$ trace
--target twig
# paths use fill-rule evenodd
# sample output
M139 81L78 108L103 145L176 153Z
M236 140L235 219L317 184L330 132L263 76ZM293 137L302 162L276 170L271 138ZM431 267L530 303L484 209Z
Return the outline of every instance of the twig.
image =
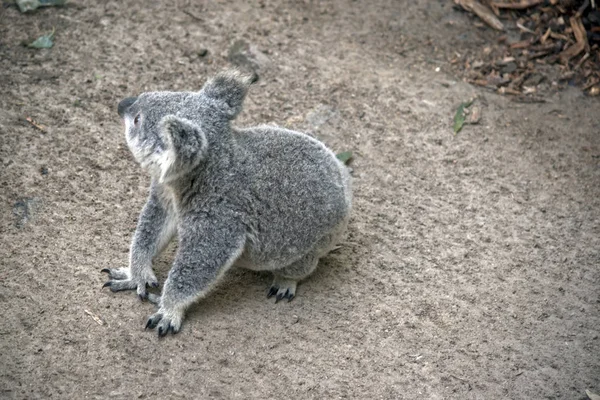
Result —
M543 44L545 44L546 41L550 35L552 33L551 28L548 28L544 35L540 38L540 42Z
M47 129L45 126L38 123L30 117L26 117L26 121L30 123L31 125L39 130L44 133L48 132L47 131Z
M450 374L450 376L456 379L464 382L468 382L468 380L454 375L452 374Z
M512 88L506 87L501 87L498 89L498 93L503 94L517 95L521 95L522 93L519 91Z
M93 313L86 309L84 309L84 312L90 316L91 316L94 321L100 325L104 325L105 323L102 319Z
M528 103L526 104L533 103L544 103L548 102L543 98L542 97L522 96L515 96L510 98L512 102L523 103Z
M532 44L532 40L528 39L529 40L525 40L511 44L510 47L512 49L523 49L528 47Z
M579 69L584 62L590 57L590 53L585 53L583 57L581 59L575 66L573 69L575 70Z
M511 9L519 10L529 8L533 6L537 5L543 2L545 0L521 0L520 2L516 3L500 3L492 2L493 6L494 7L498 8Z
M535 34L535 32L524 26L520 23L518 22L517 21L516 26L523 31L533 34Z
M582 88L584 91L589 89L600 82L599 80L592 80L591 83L587 84Z
M199 21L203 21L203 19L195 15L189 11L185 10L182 10L182 12L191 17L195 20Z
M588 0L584 0L583 4L582 5L578 10L576 14L577 17L581 17L586 8L590 5L590 1Z
M550 35L553 39L562 40L566 42L570 42L571 41L570 38L565 35L559 34L560 33L551 32Z
M83 23L83 21L77 19L64 15L59 15L57 16L66 20L78 23Z
M561 53L560 52L560 57L564 62L568 62L572 58L576 56L584 50L589 51L589 46L587 40L586 32L582 22L579 17L575 16L570 18L570 24L577 42L573 45L568 48Z

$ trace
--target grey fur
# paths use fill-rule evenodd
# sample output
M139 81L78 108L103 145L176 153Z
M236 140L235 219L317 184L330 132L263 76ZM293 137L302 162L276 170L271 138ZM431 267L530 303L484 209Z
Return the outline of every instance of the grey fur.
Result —
M107 269L110 280L106 283L113 291L135 289L140 297L157 303L158 311L148 319L147 328L157 328L159 336L179 332L186 307L207 294L229 268L233 266L273 272L275 278L269 294L290 300L295 296L297 282L306 277L316 268L318 262L341 238L345 230L351 206L350 178L346 167L320 142L304 134L275 127L263 126L238 130L229 125L239 113L251 79L236 72L221 73L205 85L200 92L154 92L123 100L119 106L119 113L125 122L127 142L136 159L152 176L149 198L142 211L132 243L128 268ZM152 270L152 259L162 251L176 233L179 241L178 251L160 297L146 292L146 287L159 285Z

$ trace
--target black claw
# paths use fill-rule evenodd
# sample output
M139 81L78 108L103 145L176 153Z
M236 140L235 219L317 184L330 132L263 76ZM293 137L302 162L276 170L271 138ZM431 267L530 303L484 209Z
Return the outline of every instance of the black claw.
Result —
M164 330L162 326L158 328L158 335L159 337L163 337L166 336L169 330L169 328L165 329Z
M267 295L267 298L271 298L272 296L277 294L279 288L272 286L269 291Z
M109 287L112 285L112 281L107 281L107 282L103 284L102 288Z
M158 288L159 286L158 282L154 282L150 285L154 288Z
M110 275L110 270L107 268L102 269L100 272L103 273L109 273Z
M294 299L295 295L293 294L289 294L289 296L287 296L288 300L288 303L292 301Z
M284 294L282 293L278 293L276 297L275 303L279 302L280 300L284 298Z
M147 322L145 329L149 329L147 328L153 329L156 327L162 318L162 315L158 315L156 316L150 317Z
M145 300L145 296L141 294L138 294L138 298L141 299L139 300L143 302Z

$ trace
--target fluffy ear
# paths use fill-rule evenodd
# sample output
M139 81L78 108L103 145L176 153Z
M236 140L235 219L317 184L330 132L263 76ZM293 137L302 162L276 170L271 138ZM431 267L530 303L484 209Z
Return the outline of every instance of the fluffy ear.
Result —
M162 154L159 162L161 171L160 182L167 182L190 170L199 164L207 156L208 145L206 137L199 126L192 121L172 115L168 115L163 118L160 123L160 127L166 149Z
M242 104L252 80L252 76L244 74L238 71L234 70L221 73L206 83L200 93L212 100L216 101L218 106L230 119L234 119L242 110Z

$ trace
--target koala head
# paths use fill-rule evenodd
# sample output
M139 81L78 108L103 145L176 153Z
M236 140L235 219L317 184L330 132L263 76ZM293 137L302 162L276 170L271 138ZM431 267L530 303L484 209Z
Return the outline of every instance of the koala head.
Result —
M125 135L129 147L139 164L161 182L167 183L196 167L210 155L211 147L217 147L222 143L228 142L227 137L230 133L229 128L229 121L235 118L240 112L251 78L235 72L221 73L205 84L200 92L152 92L144 93L137 97L130 97L123 100L118 104L118 113L125 125Z

